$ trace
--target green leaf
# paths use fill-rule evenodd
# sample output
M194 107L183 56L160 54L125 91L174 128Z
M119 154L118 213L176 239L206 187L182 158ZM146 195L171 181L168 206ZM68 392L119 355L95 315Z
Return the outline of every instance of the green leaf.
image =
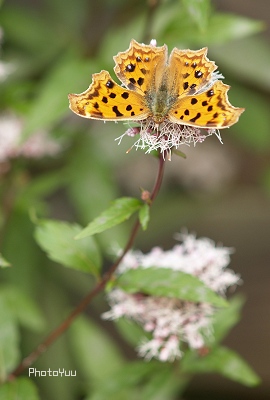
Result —
M240 319L240 315L244 302L244 298L241 296L235 296L229 303L228 307L218 310L213 316L213 321L212 325L213 325L214 334L213 335L216 343L220 342L226 336L233 326L235 326ZM211 345L212 340L209 344Z
M132 270L129 270L117 278L117 284L124 290L131 293L141 292L156 296L162 296L179 298L184 300L196 302L205 302L220 307L227 306L227 301L223 298L219 296L205 285L202 281L192 275L179 271L175 271L168 268L158 268L154 267L144 268L140 267Z
M50 172L43 175L40 175L36 178L32 178L23 188L20 193L17 199L17 205L28 211L30 205L33 206L33 203L36 207L37 202L40 202L40 199L46 197L50 194L58 189L61 184L64 184L67 178L64 174L62 170L58 171L54 170L53 172Z
M99 140L99 135L94 135L95 131L92 132L93 134L86 135L82 130L78 135L78 140L73 148L66 174L69 180L67 189L73 205L76 209L76 214L85 225L92 220L108 207L108 204L118 197L119 195L115 182L111 173L112 168L112 164L108 158L104 148L104 138ZM109 248L108 243L112 243L112 234L114 240L120 247L124 245L128 232L128 226L123 225L119 225L111 231L105 231L96 239L106 254Z
M165 9L165 5L159 9L155 22L154 33L154 37L158 32L158 36L162 36L166 43L172 46L184 46L186 47L211 45L216 44L221 44L248 36L261 31L265 28L265 24L261 21L255 20L249 18L228 13L212 13L209 16L209 11L206 7L200 11L199 7L194 8L195 0L192 0L191 8L188 7L189 0L186 0L187 9L179 7L177 3L172 7ZM194 9L193 18L190 18L190 13ZM175 41L176 37L180 38L176 44Z
M140 396L140 400L156 400L173 399L180 398L180 393L182 393L186 387L189 379L184 376L180 376L174 373L173 365L168 365L168 363L161 367L159 371L156 371L154 375L153 373L145 383L142 389L142 392Z
M254 36L239 40L235 40L222 45L211 46L211 54L220 66L222 65L222 72L225 67L237 80L237 82L247 82L249 86L259 88L264 92L270 91L270 78L269 74L270 52L269 42L260 35ZM252 93L251 105L257 104L257 99L253 101L253 96L257 91L250 89L250 97ZM257 60L260 60L260 73L255 73L258 64ZM252 111L252 107L248 110Z
M208 29L205 35L201 39L205 41L205 43L224 43L233 40L243 38L252 34L262 31L265 27L264 22L237 15L232 14L228 13L214 13L210 19Z
M66 40L65 36L59 30L57 36L51 24L44 17L44 13L35 11L38 9L33 8L6 4L1 13L1 24L4 28L5 35L12 44L15 45L13 51L16 49L18 55L20 49L24 50L28 56L32 53L36 58L41 57L45 60L57 54ZM31 20L31 24L29 24L29 20ZM36 35L32 35L34 31Z
M187 378L175 374L174 365L166 363L160 363L152 360L146 363L145 361L137 361L130 363L126 363L122 368L115 370L116 371L102 381L102 385L98 385L94 391L94 394L90 395L86 400L105 400L109 399L116 400L138 400L162 400L175 398L176 394L180 395L187 383Z
M4 385L0 386L0 400L40 400L37 389L33 382L30 379L23 377L15 380L11 382L5 383Z
M139 212L139 217L140 223L142 227L143 230L146 230L150 219L150 209L149 205L145 203L140 209Z
M214 372L219 373L230 379L231 379L247 386L254 386L260 384L260 378L238 354L225 347L217 347L212 349L208 355L204 357L200 357L194 352L188 352L181 362L183 372L192 373L197 373Z
M270 122L269 109L267 101L267 97L261 94L254 92L254 90L233 83L233 86L230 92L230 101L237 106L245 107L246 111L241 116L238 122L233 129L233 134L232 138L239 141L244 146L253 150L251 151L264 152L270 148L270 137L269 133L270 127Z
M28 295L18 288L13 286L6 286L1 288L1 293L5 298L8 310L10 314L14 317L15 321L17 321L23 326L32 330L41 331L45 326L45 319L37 305Z
M26 119L26 124L23 133L23 138L25 139L37 130L41 128L49 129L57 122L64 117L65 114L69 113L68 104L68 93L79 91L79 88L83 86L82 81L86 85L90 83L85 81L89 76L90 71L94 68L93 64L77 58L75 54L65 54L55 66L53 70L49 73L39 87L38 93L30 109Z
M204 31L206 29L208 22L210 14L211 7L211 3L210 0L182 0L182 3L185 8L188 15L191 20L193 20L200 30L200 31Z
M106 332L103 330L91 320L82 316L76 320L71 327L69 332L69 336L75 356L79 365L87 378L95 381L106 382L106 377L122 366L123 362L121 354L115 344Z
M76 239L79 239L102 232L115 226L126 220L142 206L142 202L135 198L122 197L114 201L110 207L106 211L102 212L100 216L93 220L81 233L76 236Z
M146 336L146 334L142 327L135 322L126 318L120 318L116 320L114 320L114 323L117 329L120 333L123 338L133 347L136 347L141 339Z
M12 371L15 367L19 360L20 355L19 348L19 334L17 325L13 315L12 314L9 309L8 303L5 294L0 291L0 350L0 382L5 380L8 373Z
M0 255L0 267L4 268L9 267L11 267L11 265L2 255L1 253Z
M96 389L93 396L89 396L89 400L105 400L109 399L116 400L124 400L128 399L135 400L140 399L140 386L145 382L149 381L161 368L160 364L152 361L147 363L144 361L138 361L124 364L121 368L116 369L111 375L102 380L102 385L99 385Z
M101 264L101 257L94 238L87 238L78 242L74 238L81 230L80 225L54 220L42 220L39 221L35 231L35 238L42 249L47 253L49 258L67 267L84 272L91 273L98 276Z

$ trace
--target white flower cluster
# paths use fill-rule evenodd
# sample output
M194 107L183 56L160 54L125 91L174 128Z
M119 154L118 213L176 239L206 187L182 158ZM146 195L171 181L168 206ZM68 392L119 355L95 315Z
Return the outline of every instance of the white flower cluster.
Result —
M14 157L23 156L27 158L40 158L47 155L49 156L53 156L58 153L61 149L60 145L55 141L49 137L45 131L39 131L30 137L22 144L20 144L21 136L23 128L23 121L14 114L2 114L0 117L0 163L5 162Z
M195 303L175 298L151 296L142 293L130 294L120 289L114 289L108 295L111 310L103 314L103 319L117 319L123 317L132 319L141 325L145 331L152 333L152 338L141 343L138 348L139 355L147 359L156 358L162 361L173 361L182 355L180 347L182 342L187 343L191 349L201 349L205 344L204 338L210 335L212 328L211 317L215 311L214 307L207 303ZM136 251L130 251L124 258L119 267L118 272L123 273L128 270L139 267L146 268L155 266L157 268L169 268L176 271L181 271L197 277L218 294L224 294L228 287L238 284L240 279L234 272L226 268L230 261L231 248L218 247L208 238L197 239L192 235L179 235L182 243L175 246L170 250L165 251L160 248L155 248L147 254Z
M183 144L189 146L193 144L194 146L198 143L202 143L208 136L215 134L222 144L221 136L217 129L204 129L202 134L201 128L185 125L177 124L165 119L157 128L151 119L147 119L142 121L140 127L130 128L122 135L118 139L120 145L123 136L134 136L139 133L139 139L133 144L132 148L145 150L146 154L158 149L163 155L163 157L167 156L170 160L172 149L177 149Z

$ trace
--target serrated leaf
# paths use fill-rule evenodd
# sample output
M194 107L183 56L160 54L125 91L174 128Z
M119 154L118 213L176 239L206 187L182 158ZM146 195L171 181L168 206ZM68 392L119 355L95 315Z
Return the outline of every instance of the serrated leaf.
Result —
M33 382L30 379L23 377L15 380L11 382L5 383L4 385L0 386L0 400L40 400L37 389Z
M179 271L175 271L168 268L159 268L153 267L145 268L139 267L135 269L129 270L118 277L117 284L124 290L130 293L143 292L155 296L162 296L179 298L185 300L195 302L205 302L219 307L223 307L227 306L227 301L223 298L219 296L205 285L202 281L192 275Z
M254 386L260 384L260 379L256 373L251 368L237 353L225 347L214 347L207 356L199 357L195 352L190 352L183 358L181 363L183 372L192 373L197 373L214 372L222 374L228 378L238 382L247 386Z
M140 209L139 212L139 217L140 223L142 227L143 230L146 230L150 219L150 209L149 205L145 203Z
M35 238L42 249L47 253L49 258L67 267L84 272L91 273L98 276L101 264L101 257L97 246L95 242L94 238L86 238L80 241L76 241L74 238L81 231L81 227L79 225L53 220L43 220L39 221L35 231Z
M11 265L0 253L0 267L2 268L11 267Z
M101 213L99 217L95 218L81 233L76 236L76 239L81 239L94 234L100 233L117 225L126 220L142 206L142 202L135 198L123 197L114 201L110 207L105 211Z

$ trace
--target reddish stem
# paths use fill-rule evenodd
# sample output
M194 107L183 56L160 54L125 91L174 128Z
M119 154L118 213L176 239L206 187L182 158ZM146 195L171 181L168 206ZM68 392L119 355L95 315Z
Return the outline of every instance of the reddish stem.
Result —
M60 336L65 332L74 320L81 312L85 310L94 297L103 290L107 283L110 279L123 258L132 246L140 226L139 218L137 219L131 231L129 239L121 255L111 267L103 276L101 280L96 285L92 290L79 304L71 313L56 329L51 332L43 342L26 357L23 360L12 373L8 376L7 380L11 381L22 373L26 368L31 366L38 357L47 350L50 345ZM150 196L151 201L149 206L151 206L157 195L161 186L165 163L165 162L161 153L159 156L159 168L154 187Z

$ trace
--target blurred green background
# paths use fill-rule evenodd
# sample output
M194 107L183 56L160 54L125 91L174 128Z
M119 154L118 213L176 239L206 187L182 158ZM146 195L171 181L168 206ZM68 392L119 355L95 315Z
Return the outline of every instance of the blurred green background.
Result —
M8 157L0 162L1 226L1 253L13 266L1 271L1 287L10 293L18 310L20 329L10 335L16 348L10 356L10 363L14 367L23 355L27 355L53 327L57 325L91 288L91 277L63 267L49 260L33 239L34 226L28 213L31 209L39 216L77 222L84 226L118 196L140 196L140 186L151 191L157 167L155 157L134 150L126 154L134 139L125 137L119 147L114 140L127 130L122 123L106 123L79 118L68 109L67 94L83 92L91 83L91 74L106 68L113 75L113 56L127 49L131 38L147 43L153 36L161 46L165 42L171 51L173 47L197 49L207 45L210 58L215 61L231 88L229 98L233 105L247 108L238 124L221 132L223 145L213 136L195 147L180 149L188 155L186 160L175 156L167 163L163 187L151 212L151 220L148 230L139 234L135 247L147 251L156 244L169 249L174 243L173 234L184 228L235 249L231 266L243 278L243 284L238 290L247 298L241 322L226 339L226 344L240 353L263 379L262 386L250 390L216 375L203 375L195 378L185 394L184 399L266 399L270 393L269 341L270 331L269 305L270 217L270 115L269 111L270 81L269 65L270 61L270 9L268 0L187 1L163 0L96 1L92 0L9 0L0 2L0 26L3 32L0 60L10 67L8 74L0 83L0 119L12 116L21 120L21 141L26 141L37 132L44 131L61 149L57 154L40 158ZM82 399L94 373L90 362L102 352L101 346L85 348L85 358L76 341L86 343L88 332L80 321L56 343L34 364L37 369L77 369L77 378L37 378L36 382L42 399ZM89 308L87 314L93 322L92 333L94 338L100 336L100 326L112 335L122 356L135 357L134 350L124 343L112 323L100 321L100 313L108 308L101 296ZM127 223L96 237L105 254L105 266L109 264L115 247L124 245L131 224ZM9 132L6 127L0 134L1 146Z

